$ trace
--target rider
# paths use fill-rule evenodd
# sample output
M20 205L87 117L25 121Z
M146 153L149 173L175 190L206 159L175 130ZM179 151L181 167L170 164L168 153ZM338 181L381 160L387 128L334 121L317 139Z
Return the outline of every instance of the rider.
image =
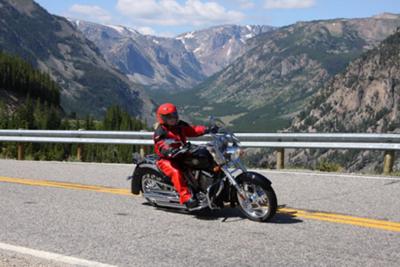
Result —
M172 182L180 197L180 203L185 205L189 208L197 207L198 203L195 197L193 197L187 185L182 172L178 164L179 158L175 157L186 143L188 137L197 137L211 132L216 133L218 130L217 126L207 127L200 125L196 126L192 126L185 122L179 119L176 106L170 103L164 103L157 108L157 115L158 125L153 136L155 147L155 151L160 158L157 162L157 165L165 174L171 178Z

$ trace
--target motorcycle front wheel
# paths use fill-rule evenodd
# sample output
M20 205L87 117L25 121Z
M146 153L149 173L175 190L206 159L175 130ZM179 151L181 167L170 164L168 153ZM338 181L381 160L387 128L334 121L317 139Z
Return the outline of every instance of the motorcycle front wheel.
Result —
M238 203L239 208L245 216L251 220L260 222L264 222L269 220L275 215L277 207L277 201L275 193L273 189L270 185L266 184L254 183L250 181L242 181L239 185L245 193L246 197L247 198L243 198L237 191L237 197Z

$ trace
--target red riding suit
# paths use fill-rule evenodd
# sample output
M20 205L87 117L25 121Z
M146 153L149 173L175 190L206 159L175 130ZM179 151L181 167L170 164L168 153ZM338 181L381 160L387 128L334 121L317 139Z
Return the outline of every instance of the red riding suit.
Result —
M206 126L192 126L183 121L179 121L176 125L172 126L160 124L155 131L153 137L155 145L155 151L160 158L157 162L157 165L165 174L171 178L173 184L180 196L180 203L183 204L191 198L191 194L187 186L184 176L177 163L172 157L174 151L187 142L186 137L195 137L203 135L206 133Z

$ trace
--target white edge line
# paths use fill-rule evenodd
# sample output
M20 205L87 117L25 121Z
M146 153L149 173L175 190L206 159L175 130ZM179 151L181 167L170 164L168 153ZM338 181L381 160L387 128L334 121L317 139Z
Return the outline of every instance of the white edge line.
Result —
M310 171L299 172L293 171L284 171L269 169L252 169L251 167L250 171L265 172L280 174L308 175L313 176L337 177L348 178L370 179L377 180L400 180L400 177L374 176L355 175L349 174L342 174L333 172L327 173L322 173ZM135 167L135 164L131 163L112 163L90 162L84 162L62 161L32 161L28 160L20 161L14 159L10 159L10 161L14 161L18 163L25 162L44 164L61 164L84 165L99 165L114 166ZM7 159L0 159L0 161L3 160L5 161Z
M33 257L60 262L61 262L73 265L87 266L110 267L115 267L115 265L104 264L102 263L77 258L49 252L31 249L26 247L16 246L0 242L0 249L33 256Z
M269 173L282 174L290 174L308 176L306 175L313 176L322 176L336 178L334 177L351 178L364 179L383 180L399 180L400 182L400 177L393 177L373 176L368 176L356 175L346 174L326 173L303 172L287 171L267 170L263 169L251 169L254 171Z

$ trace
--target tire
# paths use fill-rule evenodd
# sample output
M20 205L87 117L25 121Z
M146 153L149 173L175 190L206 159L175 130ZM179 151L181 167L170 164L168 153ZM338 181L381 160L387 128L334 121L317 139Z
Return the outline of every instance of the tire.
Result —
M165 184L172 187L173 186L171 182L168 177L167 177L161 173L159 171L152 168L143 168L141 173L140 174L140 190L143 194L144 193L151 191L151 187L155 188L154 187L154 181L157 181ZM148 198L144 197L148 203L155 207L161 206L156 203L157 202L152 201ZM163 186L157 185L157 190L165 190L167 189Z
M153 175L158 178L155 180L162 181L165 183L170 183L169 179L164 176L163 174L158 171L154 165L147 165L142 164L144 165L137 166L134 171L132 176L131 185L131 189L132 193L137 195L138 194L143 193L143 188L142 181L144 176L147 175Z
M252 181L242 181L238 184L243 188L248 187L247 192L251 192L253 196L254 194L260 195L263 190L263 196L260 196L256 199L258 200L262 199L264 204L266 204L267 208L258 204L260 203L254 204L252 202L251 206L258 205L260 208L250 209L249 206L249 202L243 201L237 191L237 197L238 207L245 216L249 219L253 221L262 222L266 222L272 219L276 212L277 208L277 200L276 195L272 187L267 182L254 180ZM252 190L249 188L253 188Z

